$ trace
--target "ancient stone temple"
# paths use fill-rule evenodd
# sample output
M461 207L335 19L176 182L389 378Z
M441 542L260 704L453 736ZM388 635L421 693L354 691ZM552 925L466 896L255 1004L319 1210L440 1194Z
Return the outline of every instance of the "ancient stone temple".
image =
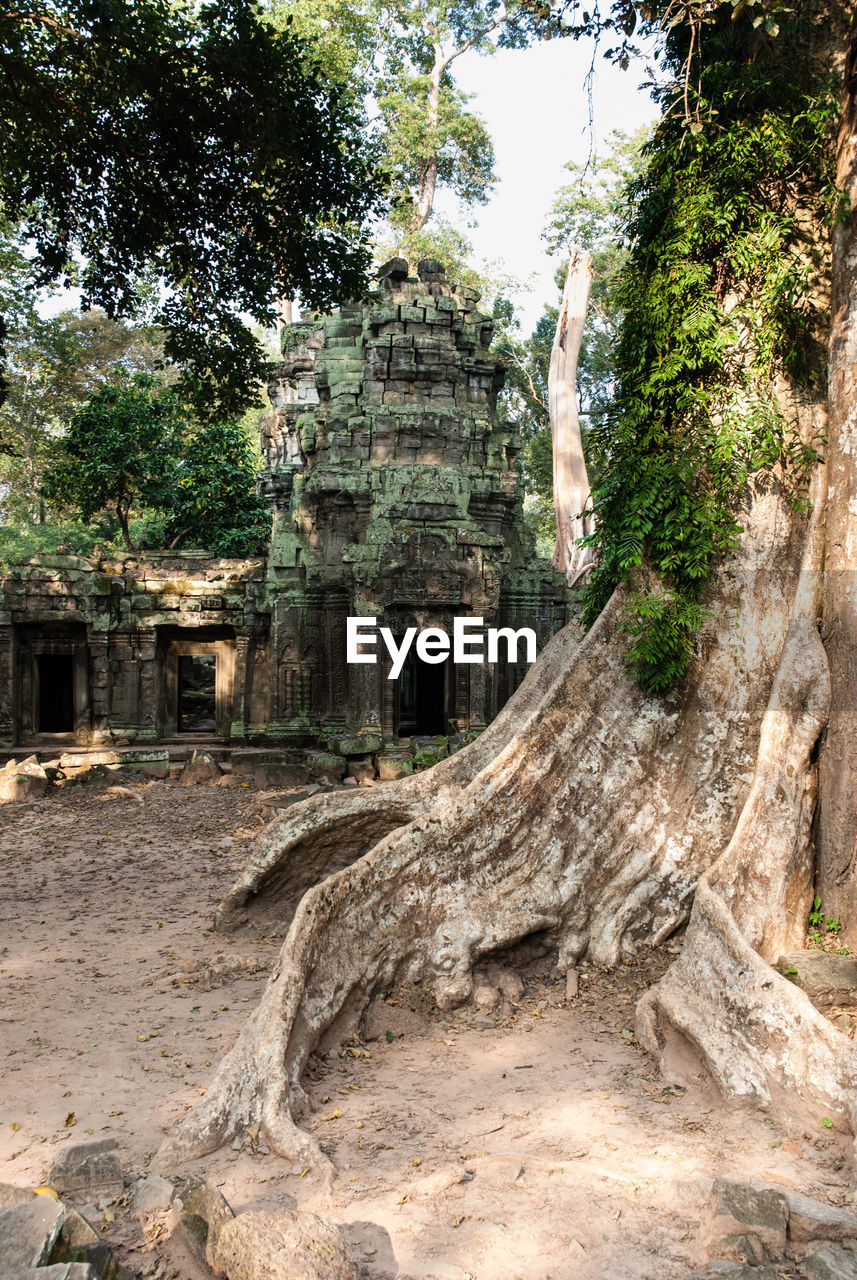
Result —
M340 758L391 750L405 754L409 739L482 729L495 715L528 669L523 644L510 656L503 644L491 662L422 661L412 645L399 677L390 680L391 659L378 638L375 664L346 661L346 618L373 618L400 643L409 628L439 627L452 634L455 618L482 619L486 627L535 630L540 648L568 618L568 592L563 578L538 558L523 520L515 428L497 409L504 373L491 349L492 321L478 311L475 291L449 285L437 262L422 262L415 278L399 258L383 269L380 291L369 300L285 329L282 362L261 427L266 468L258 481L274 512L268 557L244 561L211 560L202 553L166 554L97 563L75 557L42 557L16 569L5 579L0 618L0 745L23 747L49 743L116 746L207 741L233 747L275 747L284 755L322 751Z

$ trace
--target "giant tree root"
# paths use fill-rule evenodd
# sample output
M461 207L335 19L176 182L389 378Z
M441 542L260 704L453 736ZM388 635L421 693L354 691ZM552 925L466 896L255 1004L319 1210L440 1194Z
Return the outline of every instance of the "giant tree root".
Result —
M548 934L564 968L584 953L605 964L666 936L686 919L697 881L727 844L751 783L763 718L788 628L799 575L803 522L770 490L753 505L740 557L720 576L712 603L719 621L706 640L681 699L648 699L627 673L624 658L627 640L617 627L623 600L616 595L588 635L576 645L560 638L552 650L553 675L535 671L494 732L424 779L371 792L419 797L421 812L302 897L264 996L201 1102L161 1151L171 1161L209 1151L249 1124L260 1122L264 1141L276 1152L305 1162L320 1156L312 1138L296 1126L305 1106L300 1077L312 1049L334 1045L355 1028L369 998L402 978L428 985L442 1009L468 998L474 962L537 931ZM267 875L276 876L277 860L272 853Z
M219 905L214 926L224 932L247 926L266 933L285 932L306 890L357 860L390 832L409 823L439 802L449 803L507 745L519 728L539 707L566 670L580 638L579 626L574 622L552 638L507 705L476 741L428 771L369 789L312 796L270 823L257 839L245 869Z
M813 751L827 720L830 698L828 663L815 620L820 564L820 519L816 519L791 625L763 725L754 783L731 839L718 861L700 878L681 955L638 1006L637 1035L642 1045L658 1055L669 1075L687 1073L686 1047L692 1046L691 1061L702 1062L726 1096L766 1106L787 1097L790 1109L836 1120L841 1127L857 1133L857 1046L811 1005L809 997L771 967L783 953L801 946L814 890L811 829L816 787Z

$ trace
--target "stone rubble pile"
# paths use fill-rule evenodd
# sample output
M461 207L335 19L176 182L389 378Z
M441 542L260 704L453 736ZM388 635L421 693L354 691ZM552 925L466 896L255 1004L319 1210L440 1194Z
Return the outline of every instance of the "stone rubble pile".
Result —
M79 1212L69 1201L70 1196L94 1201L114 1218L110 1205L130 1205L150 1253L155 1251L170 1275L213 1274L232 1280L364 1280L365 1274L337 1227L315 1215L283 1209L275 1213L247 1212L236 1215L216 1186L202 1179L188 1178L176 1183L157 1175L125 1176L117 1151L115 1139L83 1143L67 1148L42 1187L33 1190L0 1183L0 1280L134 1280L134 1274L119 1262L93 1222L99 1222L95 1203L84 1204Z
M810 1280L857 1280L857 1216L793 1191L770 1187L760 1183L741 1183L722 1178L715 1180L700 1225L698 1244L709 1261L684 1280L714 1280L725 1275L733 1280L778 1280L782 1264L790 1261Z

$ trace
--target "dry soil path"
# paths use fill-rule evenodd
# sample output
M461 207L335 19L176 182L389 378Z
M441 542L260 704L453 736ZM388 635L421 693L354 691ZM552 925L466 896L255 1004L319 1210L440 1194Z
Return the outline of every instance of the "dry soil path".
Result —
M631 1037L634 1001L669 953L608 974L585 969L579 997L572 1002L541 960L528 964L523 1001L502 1019L427 1011L416 991L395 993L373 1018L379 1038L312 1062L311 1121L339 1170L331 1195L311 1176L245 1141L208 1157L194 1168L216 1181L236 1210L292 1206L313 1209L341 1224L371 1276L449 1280L672 1280L700 1261L694 1243L699 1207L714 1176L760 1177L836 1203L846 1202L846 1151L824 1128L781 1127L775 1118L727 1110L700 1085L685 1091L665 1087ZM0 808L0 1181L34 1186L69 1141L115 1136L129 1180L147 1170L165 1132L200 1095L258 995L280 940L223 939L208 928L215 905L242 865L272 797L242 785L182 787L174 781L131 784L120 790L80 786L53 793L35 805ZM140 1276L170 1276L171 1263L134 1217L128 1193L113 1206L103 1231Z

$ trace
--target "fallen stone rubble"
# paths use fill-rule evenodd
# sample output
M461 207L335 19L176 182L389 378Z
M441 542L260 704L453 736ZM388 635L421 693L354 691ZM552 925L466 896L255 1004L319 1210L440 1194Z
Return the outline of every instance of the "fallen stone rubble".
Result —
M74 1196L99 1204L112 1222L111 1204L129 1204L138 1220L144 1249L160 1257L168 1274L187 1280L213 1276L236 1280L364 1280L365 1274L336 1226L312 1214L283 1208L275 1213L247 1212L236 1215L216 1185L191 1177L173 1182L161 1176L124 1174L114 1140L101 1140L70 1146L50 1171L44 1185L33 1189L0 1183L0 1280L136 1280L137 1274L121 1264L98 1230L95 1203L88 1203L79 1211L69 1201Z
M857 1216L789 1190L770 1187L760 1183L740 1183L721 1178L715 1181L701 1220L698 1243L708 1262L690 1274L684 1280L715 1280L726 1275L733 1280L779 1280L782 1264L791 1262L794 1274L812 1280L857 1280Z

